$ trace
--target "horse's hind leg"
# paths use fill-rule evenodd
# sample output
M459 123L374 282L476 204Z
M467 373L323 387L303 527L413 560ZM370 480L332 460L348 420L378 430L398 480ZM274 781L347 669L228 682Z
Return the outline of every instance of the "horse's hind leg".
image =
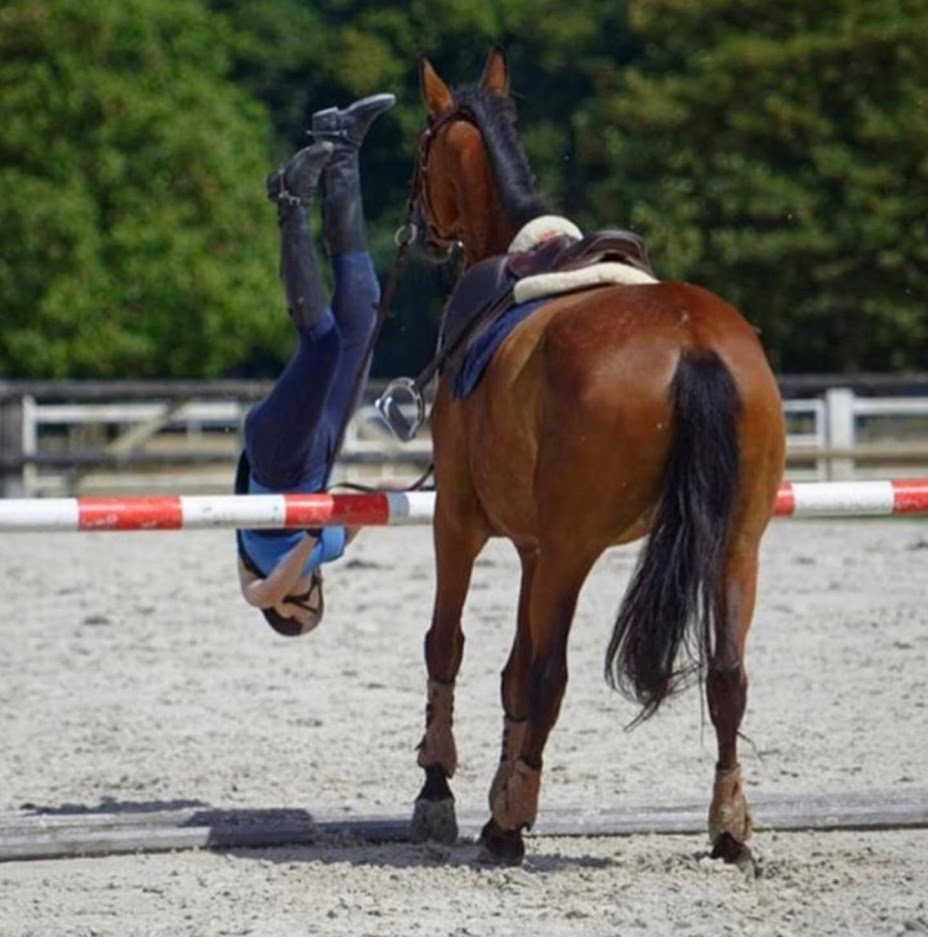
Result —
M567 644L578 596L592 562L566 552L542 548L537 558L523 559L523 592L520 598L520 619L518 635L504 673L503 696L510 731L504 751L505 766L495 779L491 807L492 815L480 834L485 857L508 864L518 864L524 856L523 829L533 826L538 811L543 751L549 735L557 720L568 679Z
M428 678L425 733L418 750L418 764L425 770L425 782L417 797L410 829L410 837L415 843L429 840L449 844L455 842L458 834L453 795L448 782L456 771L457 757L453 727L454 688L463 653L464 637L461 625L461 616L474 562L487 539L483 532L451 523L437 507L434 525L436 567L436 596L431 626L426 635L425 650Z
M720 612L716 625L715 644L709 664L706 685L709 712L716 732L718 755L709 819L709 833L713 848L713 857L740 864L750 862L750 852L745 843L752 831L752 820L744 793L737 751L738 734L746 705L748 683L744 663L745 644L755 605L758 564L756 547L730 555L726 561Z
M518 756L521 752L528 719L528 699L527 684L531 650L531 639L529 625L529 605L537 558L537 548L519 548L522 571L518 608L517 627L508 659L501 676L500 692L503 715L500 761L490 787L488 798L490 811L498 794L505 784Z

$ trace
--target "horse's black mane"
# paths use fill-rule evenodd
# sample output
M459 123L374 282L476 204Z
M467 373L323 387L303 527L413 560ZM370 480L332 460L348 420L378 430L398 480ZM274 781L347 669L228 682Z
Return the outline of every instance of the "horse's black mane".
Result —
M546 212L545 202L535 188L535 178L516 132L516 104L510 96L486 92L478 88L456 89L454 96L458 108L471 118L480 131L486 146L505 210L512 221L519 226Z

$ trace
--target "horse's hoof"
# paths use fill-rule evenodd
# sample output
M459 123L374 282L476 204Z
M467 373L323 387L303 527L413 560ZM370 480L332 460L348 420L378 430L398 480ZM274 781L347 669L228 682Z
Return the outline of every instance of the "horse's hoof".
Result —
M502 830L491 817L482 830L478 841L481 847L479 858L481 862L498 865L517 866L522 863L525 852L525 846L521 830Z
M756 873L753 856L749 847L727 832L719 835L714 844L711 854L712 859L721 859L728 864L734 865L747 875L753 877Z
M415 843L434 842L452 846L458 839L458 831L453 798L446 798L439 800L429 800L421 798L416 800L409 830L410 840Z

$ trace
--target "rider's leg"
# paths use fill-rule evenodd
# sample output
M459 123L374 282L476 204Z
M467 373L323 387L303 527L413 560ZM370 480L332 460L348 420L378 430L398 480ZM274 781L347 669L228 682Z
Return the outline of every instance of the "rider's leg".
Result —
M297 331L298 347L267 396L250 410L245 422L245 446L254 477L263 487L285 489L306 481L307 467L320 460L318 488L325 484L325 458L315 459L315 453L327 453L332 442L322 438L324 408L339 365L340 339L320 271L309 222L309 213L320 175L334 153L334 143L317 142L297 153L286 167L271 174L267 181L268 197L277 204L280 233L280 274L288 309Z
M359 149L373 121L396 102L393 94L377 94L358 100L345 109L330 108L317 112L312 116L311 133L316 140L332 143L334 150L322 176L323 201L323 238L331 255L362 252L367 250L360 188Z
M326 408L327 417L338 432L347 416L355 410L370 364L370 342L376 319L376 307L381 295L373 263L367 250L359 162L359 150L373 121L395 103L393 94L377 94L359 100L344 109L331 108L315 113L312 118L312 133L315 139L330 142L334 150L322 174L323 239L329 252L334 276L332 308L341 338L341 362L338 379L333 387Z

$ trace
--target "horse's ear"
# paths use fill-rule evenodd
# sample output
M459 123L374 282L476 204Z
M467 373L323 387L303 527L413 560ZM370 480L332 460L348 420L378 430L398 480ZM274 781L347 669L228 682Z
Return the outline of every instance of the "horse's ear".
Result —
M420 88L424 104L430 116L436 117L450 109L453 103L452 92L438 74L428 59L424 56L419 59Z
M482 91L508 96L510 88L509 83L509 73L506 55L503 49L497 45L491 52L486 63L480 84Z

